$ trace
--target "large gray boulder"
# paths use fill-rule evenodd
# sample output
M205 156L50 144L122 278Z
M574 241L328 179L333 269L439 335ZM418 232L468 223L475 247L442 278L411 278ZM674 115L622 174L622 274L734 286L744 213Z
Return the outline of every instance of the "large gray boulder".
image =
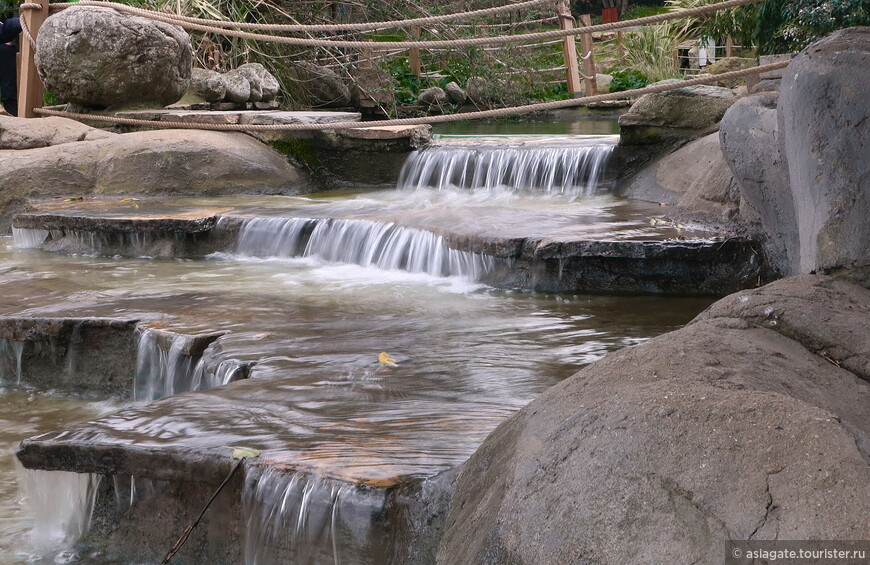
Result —
M866 328L870 322L870 291L844 281L810 276L781 280L761 289L741 292L717 303L687 327L612 354L551 389L496 429L460 470L437 557L438 564L724 563L729 540L816 539L839 540L868 539L870 501L870 390Z
M47 19L38 34L36 58L37 68L46 88L69 102L95 108L134 104L163 106L178 101L187 90L192 66L192 50L188 34L179 27L139 17L123 14L109 8L89 6L73 6Z
M733 172L743 196L757 212L767 237L764 248L769 261L775 269L784 274L794 274L799 272L798 241L798 225L789 180L788 166L782 152L782 138L778 126L776 106L778 99L778 92L764 92L741 99L728 110L721 121L719 136L724 157Z
M296 81L300 99L312 107L344 107L349 105L351 101L351 93L344 81L333 70L305 61L293 63L292 72Z
M245 103L251 99L252 90L250 82L245 75L236 69L223 73L222 77L225 87L225 100L229 102L238 103Z
M154 195L161 194L199 196L235 194L250 192L280 194L299 193L307 184L306 179L277 152L247 134L191 130L159 130L110 135L104 138L66 143L49 147L19 150L0 150L4 173L0 179L0 229L7 229L12 216L23 209L28 198L37 197L124 194ZM9 118L30 124L33 120Z
M870 74L864 71L870 68L870 27L854 27L839 31L809 46L795 58L783 73L778 109L778 127L782 133L799 235L799 272L843 272L870 286L870 131Z
M691 140L717 131L719 122L727 109L736 101L736 96L730 89L712 86L696 85L642 96L632 105L630 110L620 116L619 121L621 138L620 145L657 146L659 150L677 147Z

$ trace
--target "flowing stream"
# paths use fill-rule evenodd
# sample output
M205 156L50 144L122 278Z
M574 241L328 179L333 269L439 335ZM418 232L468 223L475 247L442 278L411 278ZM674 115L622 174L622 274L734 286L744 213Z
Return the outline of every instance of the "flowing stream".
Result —
M648 209L606 195L606 160L613 143L596 138L579 147L526 144L508 149L479 147L453 142L413 155L397 191L341 192L280 199L239 198L233 213L244 218L234 248L199 260L71 256L47 253L38 248L51 233L24 229L0 241L0 315L54 317L116 317L138 321L131 407L187 391L209 391L183 395L183 412L155 407L147 430L137 429L138 412L126 412L100 419L106 433L143 446L231 445L235 441L274 441L251 423L278 411L295 422L285 455L310 472L287 475L267 469L245 485L245 563L374 563L387 549L376 547L382 533L375 517L384 503L382 491L351 486L347 478L428 477L462 463L497 424L549 387L606 354L683 325L707 305L710 299L560 295L499 291L479 283L496 259L486 254L452 250L444 235L453 228L508 237L541 234L600 237L646 238ZM86 562L66 545L85 529L97 477L14 471L14 447L22 439L120 409L115 403L27 389L20 342L1 340L0 349L0 401L5 407L0 417L0 563L36 562L47 553L57 562ZM39 508L40 496L63 501L52 522ZM195 351L182 339L161 335L213 335ZM176 206L218 205L206 199L176 202ZM395 367L377 363L382 350L398 361ZM25 514L22 497L36 510ZM107 243L91 234L97 248Z

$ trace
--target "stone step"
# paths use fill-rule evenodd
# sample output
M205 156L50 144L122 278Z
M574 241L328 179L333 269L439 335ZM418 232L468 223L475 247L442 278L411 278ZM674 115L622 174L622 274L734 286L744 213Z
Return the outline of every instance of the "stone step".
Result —
M325 222L329 217L367 222L388 222L442 236L450 249L493 257L499 261L482 281L495 287L553 292L594 292L623 294L724 295L757 283L764 275L757 242L741 238L723 237L696 227L691 229L657 218L664 210L657 204L631 202L617 209L618 216L600 222L542 215L533 211L480 208L435 208L389 214L376 208L312 219ZM12 221L16 229L47 230L43 250L108 255L166 257L201 257L217 251L234 252L239 229L249 218L264 217L309 218L309 202L277 197L244 201L228 198L201 200L141 200L133 203L122 201L62 202L34 203L29 213L19 215Z

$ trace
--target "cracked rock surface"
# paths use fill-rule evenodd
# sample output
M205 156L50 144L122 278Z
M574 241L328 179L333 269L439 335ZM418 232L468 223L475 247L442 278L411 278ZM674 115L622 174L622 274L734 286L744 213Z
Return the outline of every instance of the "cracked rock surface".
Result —
M757 290L741 292L719 301L684 328L608 356L551 389L496 429L461 469L438 554L438 563L509 563L513 564L584 563L724 563L728 539L870 539L870 383L867 379L870 314L870 292L850 283L820 276L787 278Z

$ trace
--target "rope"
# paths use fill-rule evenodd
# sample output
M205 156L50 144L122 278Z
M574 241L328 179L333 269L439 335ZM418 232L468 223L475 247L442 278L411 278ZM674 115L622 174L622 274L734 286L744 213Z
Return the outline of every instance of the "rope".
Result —
M149 18L193 30L247 39L272 42L284 44L320 47L337 47L361 49L380 46L396 49L454 47L486 45L499 45L551 39L602 31L608 31L678 19L714 12L720 10L759 2L764 0L731 0L627 21L561 30L502 36L471 38L450 40L383 42L346 40L327 40L269 35L222 29L190 22L178 16L145 10L111 2L97 2L93 0L82 0L73 5L103 6L134 14L144 15Z
M511 107L457 114L363 122L344 122L313 124L270 124L266 125L244 124L211 124L146 120L65 112L41 108L34 109L34 113L41 115L66 117L82 121L103 122L135 126L180 129L199 129L215 131L243 131L247 132L270 131L312 131L367 128L400 125L412 125L442 123L475 119L497 118L509 115L531 113L578 106L596 102L633 97L729 79L783 68L789 65L789 61L784 61L710 76L685 80L678 84L674 83L657 84L631 91L612 93Z
M37 46L35 38L33 37L29 28L28 18L22 16L19 20L22 29L22 33L35 53ZM22 3L19 7L20 10L42 10L42 5L37 3Z
M81 0L78 5L110 7L146 17L151 17L156 14L162 17L169 17L178 22L206 24L221 28L233 28L296 32L300 31L311 32L354 31L371 31L375 28L384 29L391 29L410 26L419 26L501 14L544 4L551 4L554 0L532 0L466 12L447 14L402 20L375 22L318 24L268 24L233 22L231 21L204 19L143 9L107 1ZM72 6L62 2L61 4L51 4L51 9L60 10Z

